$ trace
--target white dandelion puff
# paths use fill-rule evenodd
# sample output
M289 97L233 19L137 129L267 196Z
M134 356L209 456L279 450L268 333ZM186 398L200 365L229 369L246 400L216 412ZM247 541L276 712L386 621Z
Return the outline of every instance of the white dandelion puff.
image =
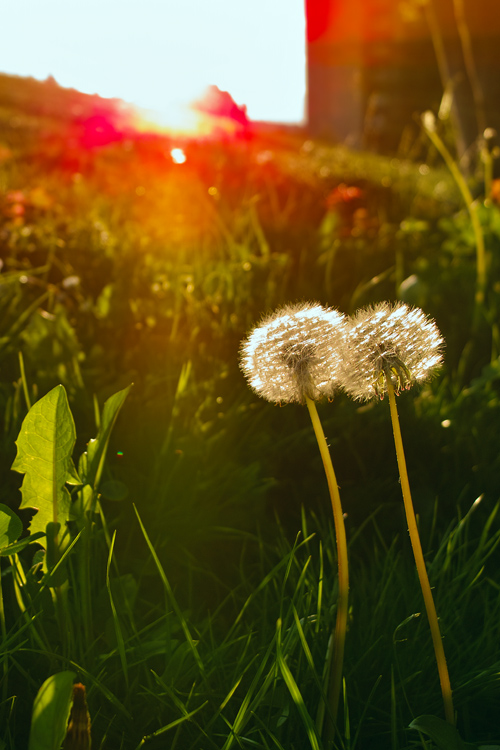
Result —
M351 318L345 338L345 348L340 369L343 389L353 398L359 400L368 400L377 396L382 398L387 391L387 380L389 377L396 393L410 387L415 383L426 381L442 363L444 341L435 322L419 308L412 308L401 302L394 303L382 302L371 307L360 310Z
M304 403L307 397L315 401L325 396L331 396L337 385L337 378L340 361L339 344L345 330L345 316L334 309L325 308L318 303L300 303L285 306L266 317L250 333L241 348L240 364L251 388L262 397L275 403L290 402Z

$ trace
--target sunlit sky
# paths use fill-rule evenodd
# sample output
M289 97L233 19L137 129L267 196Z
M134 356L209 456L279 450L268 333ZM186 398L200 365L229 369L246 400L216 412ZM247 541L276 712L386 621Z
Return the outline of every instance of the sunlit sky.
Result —
M142 107L165 112L173 103L187 103L198 97L210 83L229 92L238 105L246 104L250 119L284 122L303 121L306 73L304 0L5 0L1 5L0 72L44 79L51 74L60 85L107 97L118 97Z

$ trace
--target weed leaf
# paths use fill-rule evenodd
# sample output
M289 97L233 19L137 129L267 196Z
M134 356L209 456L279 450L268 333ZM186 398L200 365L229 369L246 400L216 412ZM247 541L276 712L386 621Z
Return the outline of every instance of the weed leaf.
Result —
M34 702L30 735L28 750L59 750L65 736L72 702L73 683L76 675L71 671L62 671L51 676L44 682L38 692Z
M466 750L469 746L463 742L457 729L449 723L438 717L431 715L422 715L411 722L409 727L430 736L433 741L440 750Z
M32 406L25 418L17 442L17 455L11 468L25 475L21 486L22 502L19 508L34 508L38 511L33 518L30 527L31 532L44 532L49 522L60 523L62 528L68 519L71 499L65 483L78 484L80 480L77 474L71 457L76 437L75 427L64 387L60 384ZM45 546L44 540L39 541Z
M87 448L86 474L83 478L85 483L89 485L95 489L99 483L111 433L119 412L132 386L131 385L126 388L114 394L105 402L97 437L89 441ZM85 462L81 465L85 466Z
M37 540L45 534L40 532L29 536L19 541L18 539L22 532L23 528L22 522L15 512L5 505L0 503L0 557L4 557L16 554L29 544Z
M0 555L1 555L3 548L17 541L18 537L21 535L23 527L21 520L13 511L4 504L0 504Z

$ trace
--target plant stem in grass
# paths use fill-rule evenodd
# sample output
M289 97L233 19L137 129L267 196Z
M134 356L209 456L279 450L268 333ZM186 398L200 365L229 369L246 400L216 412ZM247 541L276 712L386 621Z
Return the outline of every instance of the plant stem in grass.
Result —
M476 247L476 283L475 306L476 324L485 301L486 279L486 254L483 230L480 221L476 204L467 183L458 166L443 141L431 125L426 123L424 114L423 123L425 131L431 141L443 158L451 173L459 189L469 214L473 231Z
M334 641L334 650L329 693L332 718L336 722L338 707L342 686L343 662L348 614L348 591L349 587L347 545L345 527L338 486L330 454L318 413L315 402L306 396L306 401L321 455L326 475L332 504L336 537L338 564L338 597L337 612Z
M1 726L4 722L4 714L7 707L7 701L8 667L8 658L6 654L3 654L3 664L2 697L0 712ZM1 566L0 568L0 622L1 650L2 652L5 647L7 635L3 597L1 574Z
M386 376L391 417L400 478L404 504L410 538L430 628L437 663L446 719L450 724L455 725L455 720L451 686L437 614L427 573L414 510L412 500L398 415L394 389L389 372Z
M29 390L26 377L23 356L21 351L19 351L18 356L20 368L21 378L25 400L28 411L30 410L32 405L31 400L29 394Z

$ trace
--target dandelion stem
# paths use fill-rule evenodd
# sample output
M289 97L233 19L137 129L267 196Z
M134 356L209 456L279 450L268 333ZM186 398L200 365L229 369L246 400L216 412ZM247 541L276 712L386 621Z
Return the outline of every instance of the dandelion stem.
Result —
M455 719L451 686L437 614L428 577L412 501L396 402L394 389L391 378L387 376L387 387L394 438L404 504L410 538L429 623L436 659L444 705L446 719L451 725L455 725Z
M321 455L326 475L332 504L336 537L338 564L338 595L337 612L334 641L334 650L330 680L329 695L332 719L336 723L339 702L342 685L343 663L348 614L348 594L349 586L347 544L344 520L338 486L330 454L318 413L315 402L306 395L306 401Z

